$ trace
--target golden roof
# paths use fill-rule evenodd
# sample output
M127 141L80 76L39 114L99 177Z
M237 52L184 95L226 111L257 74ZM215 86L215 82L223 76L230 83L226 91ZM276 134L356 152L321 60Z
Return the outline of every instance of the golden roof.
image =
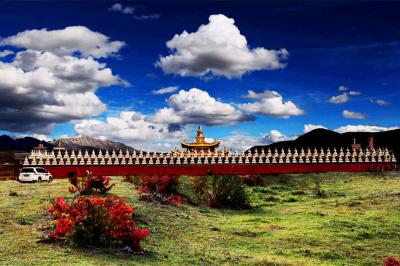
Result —
M220 143L220 141L206 142L204 137L202 128L199 126L197 131L197 135L195 141L191 143L190 142L182 141L181 143L183 148L184 147L217 147Z

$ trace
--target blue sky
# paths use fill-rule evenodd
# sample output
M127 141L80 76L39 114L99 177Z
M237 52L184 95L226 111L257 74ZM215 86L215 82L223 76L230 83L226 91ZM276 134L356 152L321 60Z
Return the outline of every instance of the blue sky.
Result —
M177 146L181 138L193 139L197 125L204 125L207 137L224 140L227 146L240 149L256 144L292 138L316 126L321 126L341 132L352 130L380 131L397 127L400 123L399 113L400 21L398 17L400 3L331 2L327 3L293 2L278 3L272 2L110 2L98 2L0 2L0 22L1 52L10 51L0 57L3 67L2 75L10 79L0 83L0 91L4 89L0 122L0 132L16 136L29 135L53 139L63 136L88 135L121 141L141 148L165 150ZM175 86L175 91L163 94L154 94L155 90ZM66 76L61 72L73 65L73 61L80 66ZM28 52L35 53L37 65L28 60ZM7 71L23 71L25 75L15 77ZM109 38L96 43L96 33ZM206 34L199 34L200 25L206 25ZM175 36L176 40L169 49L166 44ZM171 60L163 64L161 59L169 56ZM258 48L268 55L255 54ZM31 32L43 29L44 35ZM36 102L27 108L25 101ZM49 65L50 56L56 63ZM209 16L218 14L214 21ZM47 77L37 69L45 70ZM35 80L29 75L35 71ZM104 74L104 68L112 72ZM160 113L163 108L169 113ZM190 34L189 40L183 32Z

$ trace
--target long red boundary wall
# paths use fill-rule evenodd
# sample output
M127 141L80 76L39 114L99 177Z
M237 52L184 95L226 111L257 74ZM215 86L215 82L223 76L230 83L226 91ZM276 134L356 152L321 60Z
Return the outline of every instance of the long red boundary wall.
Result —
M221 164L199 165L133 165L77 165L59 166L46 165L42 166L50 172L54 178L63 178L67 177L68 173L75 173L79 176L86 176L86 170L92 171L94 175L124 176L127 175L162 175L160 174L173 175L239 175L268 174L299 173L336 172L364 172L379 171L396 170L396 164L391 162L382 162L380 163L293 163L287 164L283 163L269 164Z

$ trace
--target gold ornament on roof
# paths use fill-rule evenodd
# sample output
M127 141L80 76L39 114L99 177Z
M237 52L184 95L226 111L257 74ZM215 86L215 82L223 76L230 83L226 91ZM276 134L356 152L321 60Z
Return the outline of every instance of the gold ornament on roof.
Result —
M205 139L202 128L199 126L198 128L196 137L194 142L190 142L184 141L181 142L182 146L182 148L185 148L189 150L206 150L204 151L210 150L212 151L218 147L220 143L220 141L206 142Z
M205 143L205 138L203 134L203 131L201 127L199 127L197 131L197 134L195 143Z

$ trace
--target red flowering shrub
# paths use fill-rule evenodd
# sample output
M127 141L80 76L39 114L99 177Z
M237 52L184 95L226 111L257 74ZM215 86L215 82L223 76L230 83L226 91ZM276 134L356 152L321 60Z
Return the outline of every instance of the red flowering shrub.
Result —
M141 182L141 187L139 191L141 193L140 200L151 201L157 201L163 204L171 204L177 207L181 206L181 205L186 199L185 197L178 195L177 189L179 185L179 180L177 176L172 176L165 175L161 176L140 176Z
M400 260L399 260L395 258L387 258L384 262L384 266L400 266Z
M149 231L136 228L134 221L134 208L126 204L124 200L116 196L108 196L103 198L95 196L93 197L85 197L77 198L69 204L62 198L57 198L49 209L54 219L54 230L49 237L52 239L64 239L80 246L95 246L118 245L127 246L131 249L137 251L141 249L139 242L149 235Z
M177 188L179 184L179 180L177 176L172 176L165 175L161 176L142 176L140 177L142 181L142 188L139 190L144 193L152 193L169 194L173 194L177 192Z
M182 203L186 200L185 198L179 195L172 195L168 197L167 198L169 203L170 203L176 206L176 207L180 207Z
M80 195L86 195L91 194L96 190L101 193L105 193L109 191L114 185L115 184L110 184L110 177L106 176L93 176L91 172L88 171L86 177L82 177L78 178L76 175L72 175L68 177L70 184L74 186L69 188L69 192L74 193L79 192Z

